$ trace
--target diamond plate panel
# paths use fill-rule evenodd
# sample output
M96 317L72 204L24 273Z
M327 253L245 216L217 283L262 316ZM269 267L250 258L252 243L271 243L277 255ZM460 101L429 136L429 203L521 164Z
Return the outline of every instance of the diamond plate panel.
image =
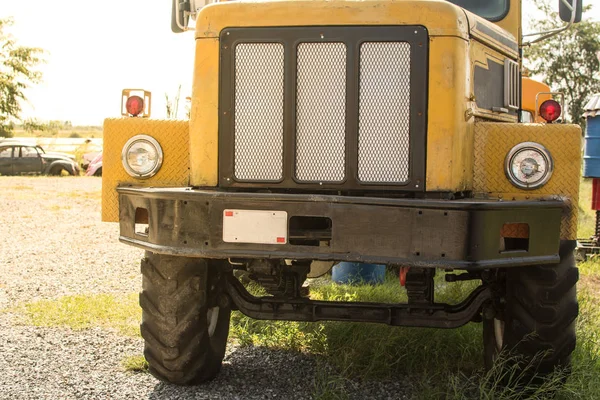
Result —
M478 197L501 199L505 201L516 200L528 200L550 198L560 198L566 200L569 206L563 214L561 226L561 239L577 239L577 222L579 187L581 171L581 129L576 125L553 124L479 123L475 123L474 150L474 194ZM513 146L526 141L541 143L551 154L555 164L553 175L547 184L536 190L524 190L513 186L507 178L504 169L505 157Z
M338 182L343 181L345 176L346 76L346 47L344 43L300 43L297 50L297 102L296 135L296 178L301 181L319 181Z
M363 182L400 183L407 182L409 175L410 149L410 76L411 68L410 45L405 42L364 42L360 49L360 58L358 160L358 177Z
M117 186L134 184L139 187L166 187L189 186L189 120L156 120L141 118L122 118L104 120L103 138L102 205L102 221L109 222L119 222L119 206ZM157 140L163 149L164 158L162 167L154 177L142 180L131 177L123 168L121 158L121 153L126 141L137 134L148 134Z
M284 68L284 45L277 43L241 43L236 46L235 53L235 110L234 129L235 133L234 166L234 174L237 180L270 181L277 181L283 178Z

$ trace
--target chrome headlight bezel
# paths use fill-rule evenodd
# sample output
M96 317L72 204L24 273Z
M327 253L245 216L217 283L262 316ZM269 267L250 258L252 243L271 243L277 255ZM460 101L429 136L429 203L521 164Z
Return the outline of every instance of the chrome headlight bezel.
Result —
M127 141L122 150L122 164L127 173L134 178L143 179L147 179L157 174L162 165L164 156L162 148L157 140L150 136L145 134L141 134L134 136ZM156 156L155 165L149 171L142 173L138 172L131 167L128 161L128 155L131 148L139 142L145 142L155 148L156 152Z
M516 145L509 151L505 159L505 172L508 179L514 186L520 189L529 190L537 189L545 185L551 178L554 168L554 163L550 152L541 144L534 142L524 142ZM521 176L515 172L515 168L522 168L524 162L531 159L536 162L536 168L543 164L543 169L540 176L531 175L531 177ZM520 161L521 157L528 157ZM515 165L519 162L519 166Z

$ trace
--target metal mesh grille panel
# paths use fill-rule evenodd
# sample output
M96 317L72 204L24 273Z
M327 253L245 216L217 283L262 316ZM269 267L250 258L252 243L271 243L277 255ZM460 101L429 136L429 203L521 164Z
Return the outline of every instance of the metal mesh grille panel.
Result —
M284 100L284 45L277 43L241 43L235 47L235 110L234 129L235 133L234 168L235 177L240 180L275 181L283 179L283 140Z
M411 67L410 44L405 42L364 42L360 48L359 121L358 176L361 182L399 183L406 182L409 176L410 150L410 93L411 83L410 79Z
M338 182L344 180L345 174L346 76L346 46L342 43L300 43L297 50L297 100L296 139L296 178L301 181L319 181Z

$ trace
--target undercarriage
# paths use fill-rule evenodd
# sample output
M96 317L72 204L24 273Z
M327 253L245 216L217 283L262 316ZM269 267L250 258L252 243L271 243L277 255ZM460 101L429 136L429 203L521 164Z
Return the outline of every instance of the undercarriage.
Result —
M279 275L281 281L289 284L285 290L276 291L273 296L259 297L253 296L233 274L227 274L226 283L223 287L223 294L233 309L238 310L251 318L269 320L284 320L309 322L326 321L346 321L379 323L394 326L403 326L441 328L457 328L471 321L481 321L481 313L485 305L491 302L494 283L490 280L477 288L458 304L453 305L434 302L434 290L433 269L414 268L407 274L406 285L408 300L406 304L367 303L357 302L339 302L311 300L308 296L298 296L302 291L302 275L287 271L287 276ZM252 276L268 292L273 293L272 286L263 284L265 281L278 280L277 274L267 276ZM470 274L470 279L481 279L481 275L490 276L485 273ZM460 275L445 275L448 280Z

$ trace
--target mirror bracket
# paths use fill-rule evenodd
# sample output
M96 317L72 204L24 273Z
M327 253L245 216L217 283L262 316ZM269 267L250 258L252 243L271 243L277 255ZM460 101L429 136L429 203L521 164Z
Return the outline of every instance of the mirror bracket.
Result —
M523 39L527 37L535 36L535 38L527 42L522 39L522 46L528 46L532 44L536 43L549 38L558 34L570 28L573 24L578 22L577 17L581 14L582 2L581 0L572 0L573 4L569 4L569 0L559 0L559 6L563 5L562 6L571 12L570 20L563 27L547 31L536 32L523 35L522 37Z

